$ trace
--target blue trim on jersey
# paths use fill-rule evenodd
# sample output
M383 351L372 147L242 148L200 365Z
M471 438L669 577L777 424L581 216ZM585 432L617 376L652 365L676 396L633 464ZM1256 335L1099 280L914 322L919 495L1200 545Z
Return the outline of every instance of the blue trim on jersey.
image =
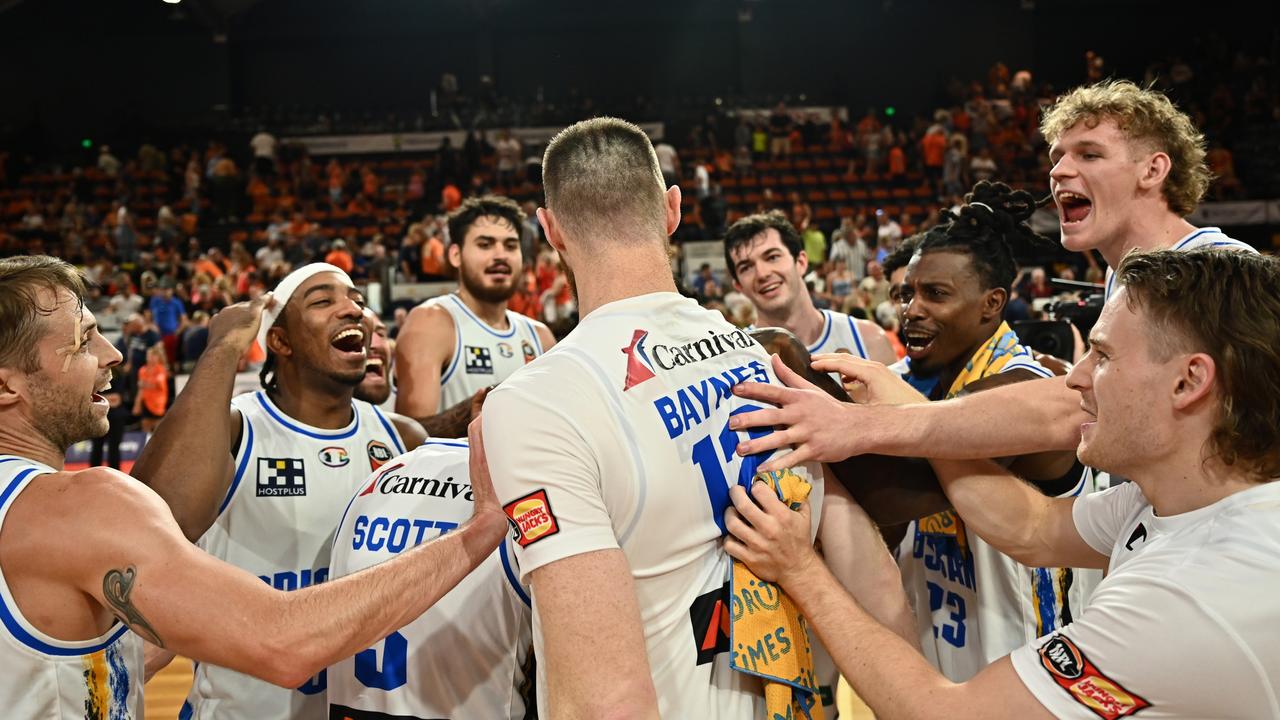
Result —
M525 319L527 327L539 355L543 354L545 351L541 344L540 338L535 326L531 320Z
M810 353L814 352L826 342L831 332L832 326L833 324L831 315L824 311L820 311L824 318L825 325L824 332L819 340L814 345L807 348Z
M339 431L329 434L314 432L292 423L284 416L276 411L266 399L262 391L257 391L255 395L258 402L271 418L287 429L302 435L316 439L327 440L336 440L350 438L358 432L360 424L360 415L353 401L352 407L354 422L350 429Z
M857 327L855 320L852 316L847 316L848 324L858 352L858 355L864 359L870 359L861 337L860 332Z
M224 512L235 494L247 468L248 462L252 454L254 433L252 424L247 415L240 413L246 426L246 430L241 439L244 451L227 492L218 510L219 516Z
M511 586L519 597L526 605L531 607L531 600L528 596L519 582L513 570L507 551L507 542L504 540L499 547L500 555L505 574Z
M449 380L456 368L462 353L462 346L461 329L455 326L455 346L453 355L449 364L441 378L440 385L442 386Z
M1196 231L1182 240L1170 249L1175 250L1180 250L1196 238L1208 233L1215 232L1221 234L1220 229L1215 227L1207 227Z
M193 713L193 709L189 701L184 701L179 713L177 720L191 720Z
M388 434L390 435L395 446L399 454L403 454L405 449L400 439L399 433L390 422L386 419L377 406L370 404L370 406Z
M474 315L461 299L455 294L449 295L464 312L467 316L488 333L502 339L508 339L514 336L517 331L516 323L508 321L511 326L510 331L505 334L500 333Z
M441 440L429 438L423 441L422 446L437 445L441 446L461 448L469 448L469 443L465 440Z
M86 655L101 651L114 643L128 630L127 626L117 620L114 624L119 627L100 643L83 647L67 648L51 645L30 634L19 622L15 613L4 600L0 597L0 621L16 640L30 648L45 655L65 657ZM0 495L0 508L5 508L21 484L33 474L42 474L39 467L30 467L18 473Z

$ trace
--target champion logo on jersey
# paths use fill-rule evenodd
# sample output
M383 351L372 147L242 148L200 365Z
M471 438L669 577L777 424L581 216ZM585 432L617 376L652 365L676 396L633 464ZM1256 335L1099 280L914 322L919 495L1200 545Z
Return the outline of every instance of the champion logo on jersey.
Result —
M1072 640L1064 635L1056 635L1040 648L1039 653L1042 664L1057 684L1068 692L1079 703L1085 706L1102 720L1113 720L1132 715L1149 706L1149 702L1124 688L1120 684L1104 675L1088 659Z
M344 467L351 461L345 448L334 446L323 448L318 455L321 462L327 467L336 468Z
M648 336L648 330L638 329L633 332L633 337L628 347L622 348L621 352L627 356L627 372L623 390L625 391L656 376L645 349L644 344Z
M260 457L258 463L256 497L277 497L306 496L304 461L300 458L270 458Z
M497 345L499 355L503 358L510 358L514 357L514 350L511 345L505 342L499 342Z
M494 370L491 352L488 347L472 346L464 346L465 372L468 374L493 374Z
M545 490L538 490L504 505L503 509L508 518L513 530L513 538L522 547L526 547L537 541L558 533L558 524L550 506Z
M391 450L384 442L376 440L370 440L367 446L367 452L370 462L371 470L376 471L384 464L394 456Z

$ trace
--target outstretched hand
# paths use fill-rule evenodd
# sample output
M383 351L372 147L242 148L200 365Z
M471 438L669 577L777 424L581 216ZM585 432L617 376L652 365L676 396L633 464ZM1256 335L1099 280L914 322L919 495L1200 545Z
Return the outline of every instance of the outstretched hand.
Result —
M761 467L762 471L778 470L810 461L833 462L842 460L853 454L848 438L854 427L847 415L857 407L837 400L810 383L786 366L776 354L771 359L774 372L782 382L783 386L758 383L742 383L734 386L733 391L738 396L770 403L776 407L736 414L730 419L730 427L735 431L758 427L773 428L775 432L738 444L737 453L744 456L794 446L793 452L772 459Z
M847 353L822 353L812 357L812 369L823 372L835 372L841 375L845 388L857 402L867 404L904 404L928 401L925 397L893 371L881 363L856 357Z

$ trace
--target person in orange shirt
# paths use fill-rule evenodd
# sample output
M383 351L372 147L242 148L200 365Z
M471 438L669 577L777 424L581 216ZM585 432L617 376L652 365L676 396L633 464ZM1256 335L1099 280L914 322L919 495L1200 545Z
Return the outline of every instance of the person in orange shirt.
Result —
M456 184L451 180L446 183L443 189L441 195L442 200L441 205L444 212L448 213L453 211L460 207L462 200L462 193Z
M354 267L354 261L345 240L338 238L333 241L330 252L325 256L325 262L340 268L346 273L350 274Z
M169 396L168 387L169 373L165 351L162 345L155 345L147 350L147 364L138 369L138 391L133 410L135 415L140 417L143 431L150 434L167 410Z
M945 155L948 143L946 133L940 126L934 126L922 139L920 143L923 164L925 173L936 193L940 191L940 187L945 161Z
M422 247L422 271L425 278L437 280L449 277L444 257L445 247L438 231L428 233L425 228L418 227L425 238Z

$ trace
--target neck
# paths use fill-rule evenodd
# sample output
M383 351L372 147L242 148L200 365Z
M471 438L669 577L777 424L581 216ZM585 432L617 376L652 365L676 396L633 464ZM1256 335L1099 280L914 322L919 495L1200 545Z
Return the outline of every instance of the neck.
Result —
M46 465L57 470L63 470L65 463L65 451L58 448L25 419L20 418L15 422L6 422L0 425L0 454L17 456Z
M1153 250L1170 248L1181 238L1195 230L1194 226L1178 215L1168 210L1166 206L1162 205L1153 211L1134 213L1122 231L1112 242L1098 248L1110 268L1116 268L1127 254L1134 250Z
M304 378L299 375L278 370L275 392L268 392L272 402L285 414L300 422L317 428L338 429L346 427L351 421L354 386L340 385L326 378Z
M943 366L939 374L939 388L944 392L949 390L951 386L970 360L994 334L998 325L985 326L985 332L980 339L968 345L965 351Z
M791 332L807 347L817 342L825 324L825 318L813 305L806 292L803 297L776 313L757 308L757 327L782 327Z
M665 244L646 242L619 248L614 248L605 253L600 253L593 263L586 265L579 263L574 272L578 301L579 316L584 318L596 309L611 302L657 292L678 292L667 257ZM600 239L601 243L614 243L613 239Z
M1168 456L1163 460L1133 473L1131 479L1139 486L1158 516L1167 517L1201 509L1237 493L1257 487L1259 483L1213 459L1206 461L1199 457L1199 443L1185 443L1187 450Z
M464 286L460 284L457 293L459 297L472 312L483 321L496 329L503 330L507 329L508 323L506 315L507 307L507 301L493 303L480 300L475 296Z

